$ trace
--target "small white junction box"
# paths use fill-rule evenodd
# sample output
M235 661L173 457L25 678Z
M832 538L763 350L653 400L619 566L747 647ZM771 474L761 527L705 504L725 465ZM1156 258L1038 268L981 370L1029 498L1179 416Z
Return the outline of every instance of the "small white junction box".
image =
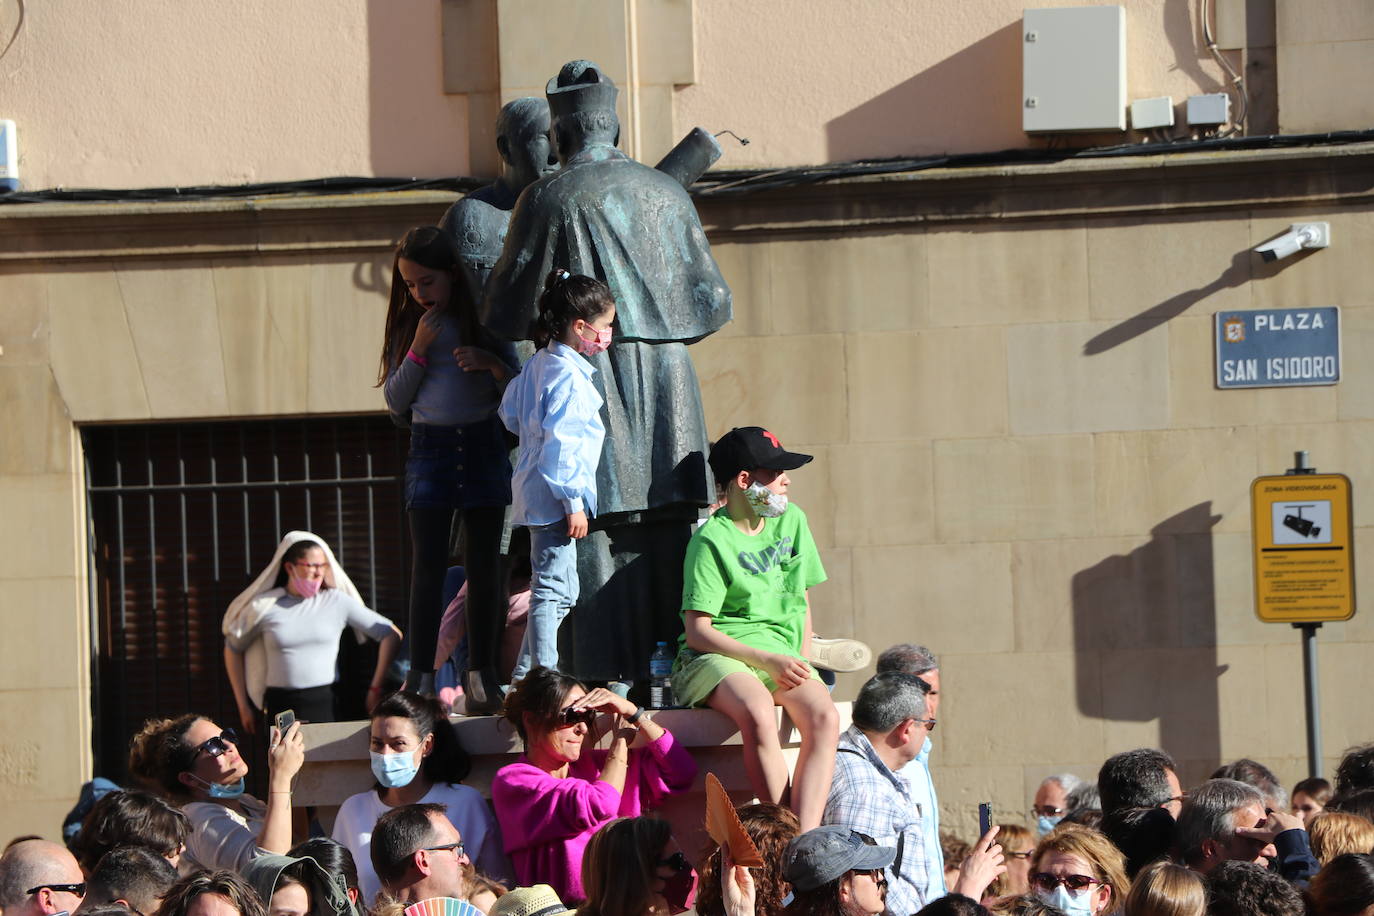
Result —
M1229 112L1230 96L1224 93L1189 96L1186 106L1186 117L1189 125L1204 126L1213 126L1225 124L1229 121Z
M18 154L15 121L6 119L0 119L0 192L15 191L20 188L18 169Z
M1162 127L1170 127L1174 125L1174 107L1170 96L1134 100L1131 104L1131 127L1136 130L1144 130Z
M1027 133L1050 132L1126 130L1126 16L1122 5L1098 6L1024 10L1022 34L1023 63L1022 126Z

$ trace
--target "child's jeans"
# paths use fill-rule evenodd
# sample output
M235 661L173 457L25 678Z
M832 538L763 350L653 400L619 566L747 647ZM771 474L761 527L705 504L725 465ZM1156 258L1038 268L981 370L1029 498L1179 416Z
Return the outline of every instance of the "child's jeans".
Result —
M513 683L524 677L534 667L558 668L558 628L577 601L579 594L576 543L568 536L566 519L548 525L530 527L530 555L533 572L528 622L511 678Z

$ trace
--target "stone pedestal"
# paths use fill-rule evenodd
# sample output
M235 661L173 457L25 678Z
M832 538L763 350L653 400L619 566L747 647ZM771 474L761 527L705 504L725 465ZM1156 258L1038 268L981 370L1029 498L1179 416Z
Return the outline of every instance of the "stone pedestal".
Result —
M695 862L706 841L704 827L704 779L707 772L715 773L737 804L747 803L752 797L744 767L738 730L728 718L710 709L678 709L656 711L650 714L690 750L700 769L690 792L669 799L655 813L671 822L676 840ZM316 806L321 823L330 830L339 805L349 796L374 786L368 755L368 722L362 721L304 725L302 729L306 745L306 760L295 789L294 804ZM504 720L494 717L454 716L450 721L460 742L472 758L472 771L464 782L489 797L490 784L495 772L522 752L519 738ZM794 765L801 741L799 735L779 708L777 712L780 741L790 769ZM841 731L849 725L850 703L838 703Z

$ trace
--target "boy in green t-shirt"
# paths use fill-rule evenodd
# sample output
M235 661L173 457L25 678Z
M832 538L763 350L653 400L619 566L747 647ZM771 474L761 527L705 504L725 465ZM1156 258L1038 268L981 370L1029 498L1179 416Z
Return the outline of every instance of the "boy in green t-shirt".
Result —
M804 832L819 825L830 786L838 735L838 715L828 691L805 658L812 634L808 589L826 578L803 511L787 500L788 472L812 460L810 455L786 452L773 434L759 427L734 428L713 446L708 460L725 502L693 536L685 555L683 608L684 629L673 677L674 694L682 705L708 706L729 716L740 728L750 782L759 799L780 802L787 788L788 772L778 737L774 706L782 706L803 736L789 799Z

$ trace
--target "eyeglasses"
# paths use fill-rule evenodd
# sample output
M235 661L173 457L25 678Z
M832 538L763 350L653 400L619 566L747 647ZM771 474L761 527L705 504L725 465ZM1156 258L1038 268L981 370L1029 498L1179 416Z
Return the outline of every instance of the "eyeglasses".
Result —
M1038 816L1053 817L1058 817L1064 815L1067 811L1063 808L1057 807L1050 805L1036 805L1031 808L1031 813Z
M1157 805L1157 807L1164 807L1174 802L1183 803L1188 797L1186 792L1178 795L1170 797Z
M287 564L299 568L304 568L310 570L311 572L328 570L329 564L326 562L311 563L298 561Z
M464 855L464 843L460 841L458 842L428 847L423 847L420 851L439 851L446 850L453 851L457 857L461 859Z
M571 706L561 709L556 720L557 726L569 726L580 722L585 724L590 728L595 722L597 718L597 712L589 708L580 709Z
M680 873L688 870L691 866L683 852L679 851L659 861L658 865L670 868Z
M232 728L225 728L219 735L213 736L195 747L191 758L193 763L202 752L208 754L212 757L219 757L229 750L230 745L237 746L240 741L238 733Z
M1065 887L1076 895L1093 884L1103 883L1094 877L1083 875L1068 875L1061 877L1047 872L1039 872L1030 876L1030 882L1033 887L1046 893L1051 893L1061 885Z
M928 726L928 730L932 732L934 731L938 720L934 718L926 719L914 718L913 721L919 724L924 724Z
M84 897L86 893L87 885L85 882L73 884L50 884L40 885L29 889L25 892L26 896L35 894L41 890L47 889L53 892L65 892L73 894L80 897Z

